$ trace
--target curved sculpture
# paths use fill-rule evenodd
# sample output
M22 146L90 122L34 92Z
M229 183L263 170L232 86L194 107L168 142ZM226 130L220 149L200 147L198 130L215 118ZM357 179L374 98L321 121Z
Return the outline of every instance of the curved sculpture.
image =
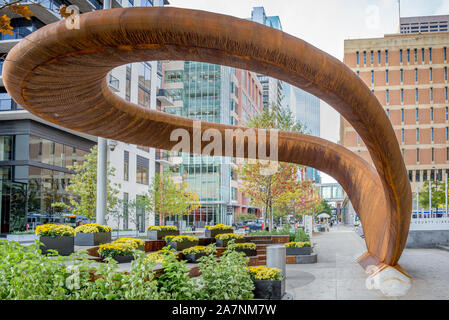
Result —
M93 135L156 148L171 149L176 143L169 140L171 132L179 127L193 133L193 120L139 107L123 100L109 89L106 78L109 71L118 66L128 63L152 60L192 60L231 66L272 76L305 90L327 102L348 120L365 142L373 160L375 168L347 149L319 138L288 132L279 132L279 160L313 167L334 177L344 188L362 222L368 252L363 259L371 264L397 265L407 239L411 209L411 190L402 156L392 127L381 105L361 80L341 62L303 41L280 31L252 22L228 16L200 11L172 8L128 8L104 10L80 15L80 28L71 30L61 21L44 27L26 37L10 51L3 67L4 84L14 100L30 112L44 119L67 128ZM222 133L233 126L202 122L202 132L214 127Z

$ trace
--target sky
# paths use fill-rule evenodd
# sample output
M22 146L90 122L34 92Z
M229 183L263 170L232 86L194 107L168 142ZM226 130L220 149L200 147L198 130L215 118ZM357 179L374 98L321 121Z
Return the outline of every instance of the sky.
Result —
M241 18L247 18L251 16L252 7L263 6L268 16L280 16L283 31L306 41L342 61L344 53L344 40L349 39L383 37L384 34L398 33L399 17L399 11L398 0L169 0L170 6L208 11L235 16ZM449 0L401 0L401 17L405 17L425 15L438 15L449 14ZM321 101L321 137L337 143L339 139L339 132L340 118L337 112L325 103ZM323 182L334 182L334 180L326 175L322 174Z

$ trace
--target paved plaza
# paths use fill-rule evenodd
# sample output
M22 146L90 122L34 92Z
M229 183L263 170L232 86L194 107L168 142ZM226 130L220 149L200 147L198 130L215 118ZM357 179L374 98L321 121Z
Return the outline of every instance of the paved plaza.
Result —
M364 271L356 262L356 258L366 251L364 240L357 235L352 227L344 226L331 227L331 231L314 236L312 240L315 244L315 250L318 254L318 263L306 265L287 265L287 290L295 300L322 299L342 300L349 299L421 299L426 300L449 299L449 252L437 249L405 249L399 263L412 277L412 288L406 296L399 298L390 298L384 297L379 290L368 290L365 285L367 275Z

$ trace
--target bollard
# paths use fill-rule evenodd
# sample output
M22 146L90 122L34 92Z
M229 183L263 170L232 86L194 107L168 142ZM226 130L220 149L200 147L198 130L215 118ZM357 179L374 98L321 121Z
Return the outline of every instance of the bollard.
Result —
M284 277L286 277L286 247L283 245L274 245L270 246L266 246L266 264L268 267L272 267L277 268L281 270Z

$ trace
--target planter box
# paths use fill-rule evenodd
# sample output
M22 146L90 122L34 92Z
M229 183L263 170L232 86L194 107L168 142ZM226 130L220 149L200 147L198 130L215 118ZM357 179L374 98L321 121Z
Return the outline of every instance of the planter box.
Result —
M133 259L134 261L134 257L132 255L130 256L115 256L112 258L118 262L116 263L128 263L132 261Z
M235 240L235 243L244 243L245 241L245 239L228 239L224 240L216 239L216 246L219 247L227 247L228 242L231 240Z
M207 230L206 228L205 233L205 237L208 238L215 238L216 235L220 234L233 233L234 231L234 229L224 230Z
M293 248L287 247L286 250L286 254L287 256L300 255L309 255L312 253L312 249L311 247Z
M173 249L177 251L181 251L188 248L198 245L198 241L186 241L182 242L171 242L167 244Z
M285 277L283 277L282 280L252 280L255 286L254 293L254 299L275 300L281 300L285 293Z
M246 256L250 257L251 256L256 256L257 254L257 249L246 249L236 248L235 250L239 252L244 252Z
M38 240L44 244L40 246L40 250L41 249L43 254L47 254L48 250L50 249L57 250L60 256L67 256L73 253L74 251L74 237L63 236L59 237L55 237L41 236Z
M75 239L75 245L80 246L97 246L101 244L110 243L111 241L111 232L100 232L96 233L77 233Z
M147 239L150 240L164 240L165 236L176 236L180 234L179 230L164 230L160 231L156 230L147 230Z
M190 263L199 263L198 259L199 260L202 256L203 257L207 255L204 253L195 253L193 254L184 254L184 258Z

